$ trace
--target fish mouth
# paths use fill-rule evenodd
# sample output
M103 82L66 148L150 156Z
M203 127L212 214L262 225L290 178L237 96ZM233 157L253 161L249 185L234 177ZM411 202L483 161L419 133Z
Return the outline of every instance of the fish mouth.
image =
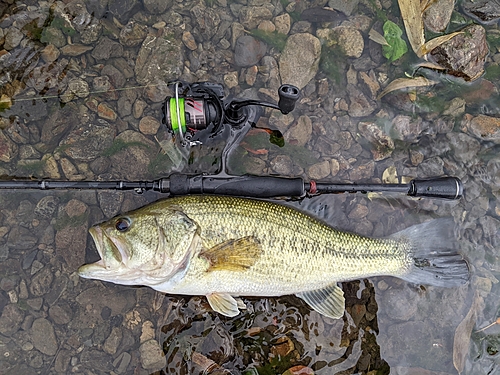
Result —
M99 226L90 227L89 231L94 241L98 253L101 258L99 261L81 266L78 270L79 275L84 278L104 278L104 276L117 271L117 268L121 268L124 264L122 262L122 255L120 250L115 244L104 232Z

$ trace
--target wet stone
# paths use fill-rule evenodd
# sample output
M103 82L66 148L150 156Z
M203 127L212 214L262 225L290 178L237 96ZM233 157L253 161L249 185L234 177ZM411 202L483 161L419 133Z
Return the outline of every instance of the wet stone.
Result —
M117 352L118 348L119 347L123 336L121 328L117 327L114 327L105 342L104 341L103 349L107 354L113 355Z
M14 27L13 27L8 30L6 34L5 33L4 45L3 47L8 51L9 51L19 46L20 43L24 36L22 32L18 29Z
M133 110L133 114L134 118L138 119L141 118L144 110L147 107L147 103L144 101L139 99L134 102L132 110Z
M178 78L182 73L184 66L184 58L181 38L177 37L172 29L164 29L164 34L161 38L153 35L148 35L142 44L137 56L135 68L136 79L139 84L145 85L160 80L169 81Z
M157 133L160 126L160 122L155 118L151 116L145 116L140 120L139 125L139 129L143 134L152 135L153 135Z
M116 121L116 120L118 116L116 112L108 105L103 102L98 105L97 110L98 116L105 120L114 121L112 122Z
M18 308L16 304L9 304L2 309L2 313L0 317L0 333L6 336L10 336L18 331L24 319L24 312Z
M353 169L349 171L349 179L352 181L360 181L364 179L369 179L373 177L374 169L375 169L375 165L374 161L370 161L366 163L365 163L353 168Z
M115 66L108 64L102 69L101 74L109 77L112 84L115 88L121 88L125 85L126 81L125 77L120 70L118 70Z
M191 50L193 51L197 49L198 47L194 37L190 31L184 31L182 35L182 40L185 46Z
M72 320L73 314L71 308L67 303L63 302L59 302L58 304L54 305L49 308L49 315L52 320L57 324L62 325L68 324Z
M265 43L248 35L244 35L246 36L242 36L237 40L235 48L235 64L240 67L248 67L257 64L260 60L266 53L267 47Z
M471 81L480 77L484 71L484 63L489 51L488 45L486 41L486 33L484 28L479 25L472 25L462 29L463 33L456 36L431 51L429 55L432 60L445 68L448 74L464 78L467 81Z
M52 356L56 354L58 346L53 326L49 321L43 318L39 318L34 321L31 330L31 340L36 349L45 354Z
M369 212L369 210L367 206L362 204L359 204L355 206L353 210L350 211L348 217L350 218L348 219L358 220L363 218L366 217Z
M47 266L35 274L31 281L30 290L31 295L36 296L40 296L44 295L49 292L54 276L50 268Z
M121 374L125 372L131 360L131 356L128 352L124 352L118 356L113 362L113 366L114 366L116 370L115 371L119 374Z
M310 80L314 78L318 70L320 56L321 54L321 45L319 39L308 33L300 33L292 35L288 38L279 60L279 65L282 82L295 85L300 89L304 88L308 84Z
M190 12L195 24L201 35L205 40L210 40L217 32L219 25L221 21L219 13L215 9L210 7L205 7L202 3L192 7Z
M498 118L485 115L481 114L471 119L469 114L464 117L463 125L469 133L482 140L492 141L500 145L500 119Z
M124 197L121 192L108 192L104 191L104 192L99 191L97 194L99 205L103 212L106 217L109 218L116 216L120 211L121 207Z
M461 4L464 12L477 20L482 23L487 24L494 24L500 20L500 2L497 0L464 0Z
M84 224L76 226L69 225L57 231L55 238L56 252L59 255L63 258L70 270L75 270L85 262L85 256L84 252L78 251L74 251L74 249L85 249L87 242L87 224L86 219Z
M147 370L158 370L164 368L166 365L166 358L159 344L156 340L152 339L145 342L140 345L139 351L141 363L143 368Z
M296 123L291 126L285 133L284 136L285 142L290 143L288 144L299 146L304 146L309 140L311 136L312 132L312 121L308 116L304 115L298 118Z
M109 11L122 22L126 20L130 17L130 13L133 9L138 4L138 0L109 0L108 7Z
M455 0L438 0L429 5L426 10L423 14L424 23L426 28L432 32L437 33L444 32L448 25L454 8Z
M93 49L91 48L93 47L85 45L81 44L68 44L60 49L60 52L64 55L74 57L79 56Z
M121 29L119 39L121 44L127 47L134 47L142 43L142 41L146 38L147 34L147 27L136 22L131 20Z
M340 49L347 57L358 58L362 55L364 48L364 40L362 35L356 28L349 26L339 26L332 29L321 29L317 31L317 35L320 39L324 39L327 46L331 47L335 45L339 47Z
M396 139L408 142L415 142L424 129L424 127L421 118L413 119L412 117L404 115L397 115L392 121L391 136Z
M481 148L480 142L464 133L451 132L446 135L449 140L449 143L454 153L455 160L462 162L466 162L470 160L473 160Z
M10 231L7 239L7 243L9 248L15 250L28 250L33 248L37 243L37 238L33 236L33 232L28 229L20 226L14 226Z
M111 57L119 57L123 55L123 48L121 44L112 40L107 37L102 37L94 48L91 54L94 59L99 60L107 60Z
M67 373L68 367L70 363L71 357L71 352L68 350L61 349L58 353L54 363L54 368L56 372L61 373Z
M439 157L435 157L431 158L425 160L418 166L419 176L426 177L440 176L444 174L444 169L443 171L444 164L443 160Z
M281 175L288 176L292 174L293 168L293 162L291 158L287 155L278 155L270 161L270 165L272 170L279 175Z
M330 167L330 162L327 160L324 161L319 163L314 164L308 168L307 173L311 180L320 180L326 178L330 173L331 168Z
M372 146L370 150L373 156L375 161L379 161L390 157L395 146L393 141L391 137L385 133L382 129L375 124L370 122L360 122L358 125L358 129L363 137L368 140Z
M52 44L48 44L41 52L41 56L44 61L48 63L51 63L55 61L59 56L61 52Z
M64 152L70 157L78 161L88 162L93 160L112 145L115 134L115 128L105 120L99 119L94 122L90 122L83 124L74 130L61 142L61 146L64 146Z
M18 149L17 145L13 142L5 135L3 131L0 131L0 161L7 163L11 161L16 155L18 151Z
M251 174L255 175L259 175L263 174L264 167L265 169L266 167L266 162L263 160L257 157L246 157L243 162L243 164L245 172Z
M246 29L251 30L256 28L261 22L265 20L269 20L272 18L272 14L271 10L264 6L255 6L253 7L249 6L245 6L240 9L239 16L239 21Z
M349 102L349 106L348 111L349 115L353 117L364 117L369 115L373 113L376 109L376 105L373 101L368 99L362 92L352 85L348 85Z

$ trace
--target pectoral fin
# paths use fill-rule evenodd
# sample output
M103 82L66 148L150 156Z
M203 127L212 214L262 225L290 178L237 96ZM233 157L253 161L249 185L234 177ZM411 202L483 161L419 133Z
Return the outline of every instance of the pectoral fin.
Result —
M259 241L251 236L242 238L229 240L201 252L200 256L205 258L210 262L210 266L207 271L223 270L236 271L246 270L256 263L262 253L262 249Z
M313 309L321 314L335 319L339 319L344 315L345 305L345 301L342 289L335 284L333 284L325 288L296 294L296 296L302 299Z
M233 317L239 314L239 305L238 301L229 294L221 293L213 293L206 296L209 303L212 309L217 312L225 316Z

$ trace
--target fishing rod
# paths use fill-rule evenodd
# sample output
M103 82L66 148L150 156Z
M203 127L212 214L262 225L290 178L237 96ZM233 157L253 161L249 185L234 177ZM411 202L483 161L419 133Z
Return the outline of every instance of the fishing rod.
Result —
M440 198L453 200L461 198L463 194L463 186L459 178L453 177L443 177L427 179L414 179L406 184L356 184L350 183L306 182L301 178L288 178L273 176L264 176L244 175L240 176L220 175L191 175L176 173L164 178L148 181L56 181L42 180L38 181L30 180L25 181L21 180L0 181L0 189L36 189L40 190L61 189L75 189L116 190L123 191L132 190L140 194L146 191L152 191L169 194L173 196L192 194L212 194L268 198L285 196L290 197L303 197L307 195L313 195L350 192L354 193L383 192L402 193L414 197Z
M443 177L423 179L415 179L406 184L366 184L305 181L301 178L290 178L275 176L262 176L248 175L236 176L227 174L227 161L231 152L238 146L241 140L251 128L257 128L256 124L262 113L262 106L280 110L282 114L287 114L293 110L300 95L299 89L292 85L282 85L278 90L279 100L277 104L253 99L239 99L224 95L224 87L218 83L202 82L190 84L180 81L169 83L174 86L174 96L166 98L162 108L162 122L179 140L182 147L190 147L209 142L214 138L223 135L227 140L222 153L220 173L212 175L205 174L193 175L175 173L167 177L151 181L63 181L16 179L0 180L0 189L36 189L40 190L59 189L133 190L138 193L153 191L174 196L192 194L215 194L254 197L258 198L287 197L301 197L312 195L351 192L385 192L402 193L414 197L458 199L463 195L463 185L457 177ZM281 132L261 127L272 136L282 138Z

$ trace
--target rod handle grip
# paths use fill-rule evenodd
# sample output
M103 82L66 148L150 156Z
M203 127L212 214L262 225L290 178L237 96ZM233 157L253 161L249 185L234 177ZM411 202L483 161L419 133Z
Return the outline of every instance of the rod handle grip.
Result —
M463 186L461 180L456 177L440 177L442 178L422 179L415 179L410 182L410 188L408 195L416 197L422 197L441 198L453 200L460 199L463 194Z
M270 176L257 176L249 175L224 177L220 176L198 175L191 176L183 174L172 174L169 179L168 187L164 185L161 191L168 192L173 195L200 194L211 194L252 197L259 198L269 198L279 196L301 196L305 194L304 183L301 178L285 178Z

